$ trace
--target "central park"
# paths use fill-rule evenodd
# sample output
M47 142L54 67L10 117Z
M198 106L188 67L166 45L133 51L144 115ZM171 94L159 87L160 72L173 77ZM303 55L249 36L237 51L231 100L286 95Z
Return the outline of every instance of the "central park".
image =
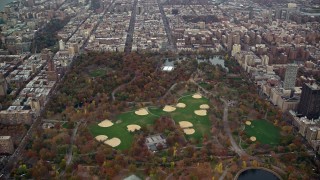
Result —
M274 106L260 97L256 90L256 86L246 79L236 61L226 55L215 55L208 53L191 54L186 52L178 54L162 53L99 53L90 52L80 55L57 88L44 114L46 120L54 120L51 128L38 129L28 144L23 162L15 172L18 176L26 172L26 177L38 176L48 171L52 172L52 177L66 176L70 178L91 177L106 179L118 178L123 179L133 174L142 179L149 177L153 179L202 179L206 178L215 179L221 178L232 179L237 173L246 168L264 168L276 172L284 179L305 174L312 161L303 145L301 137L293 135L294 131L291 125L282 120L282 113ZM303 152L297 160L296 151ZM299 167L292 165L294 161L299 161Z

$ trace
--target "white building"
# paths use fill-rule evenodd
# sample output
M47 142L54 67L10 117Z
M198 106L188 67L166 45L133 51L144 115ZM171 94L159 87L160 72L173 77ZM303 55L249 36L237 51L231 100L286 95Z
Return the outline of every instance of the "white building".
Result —
M288 64L286 70L285 76L284 83L283 85L284 89L291 89L295 87L296 79L298 68L299 67L295 64Z

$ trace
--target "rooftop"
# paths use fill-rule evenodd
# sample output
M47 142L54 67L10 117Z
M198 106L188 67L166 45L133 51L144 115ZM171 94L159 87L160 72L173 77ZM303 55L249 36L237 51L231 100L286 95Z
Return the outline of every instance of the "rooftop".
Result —
M306 84L310 89L315 90L320 90L320 86L318 84L314 83L312 84L306 83Z
M6 139L10 139L12 137L10 136L0 136L0 139L5 140Z

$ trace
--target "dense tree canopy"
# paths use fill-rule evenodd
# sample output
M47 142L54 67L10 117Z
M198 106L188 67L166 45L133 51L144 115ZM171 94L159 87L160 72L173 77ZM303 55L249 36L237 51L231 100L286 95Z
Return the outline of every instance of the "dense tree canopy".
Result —
M45 48L49 48L55 45L58 41L57 32L63 28L70 20L70 18L66 18L62 20L60 19L53 19L43 28L39 30L35 33L35 38L33 42L32 43L32 52L34 52L36 50L38 53L42 51L41 50Z

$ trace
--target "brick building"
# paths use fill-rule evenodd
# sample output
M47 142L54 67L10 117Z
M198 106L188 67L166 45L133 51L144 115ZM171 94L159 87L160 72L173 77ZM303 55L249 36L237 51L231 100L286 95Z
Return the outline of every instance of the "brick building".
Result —
M0 154L12 154L14 153L14 149L13 142L11 136L0 136Z

